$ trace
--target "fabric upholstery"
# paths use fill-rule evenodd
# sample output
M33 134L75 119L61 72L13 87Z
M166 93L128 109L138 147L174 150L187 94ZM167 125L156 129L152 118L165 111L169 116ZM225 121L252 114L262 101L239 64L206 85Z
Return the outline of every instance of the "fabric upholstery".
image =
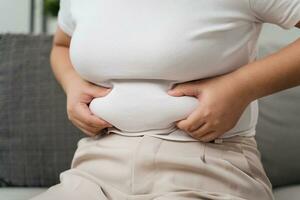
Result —
M300 86L291 88L259 99L259 116L257 128L257 134L256 136L259 148L262 154L262 160L267 173L274 187L283 186L293 184L300 183L300 156L299 158L300 149ZM259 50L259 54L260 58L264 57L278 50L284 46L287 43L278 39L278 41L271 40L262 40Z
M70 166L71 159L75 150L77 141L83 134L67 119L66 108L66 98L63 91L56 81L50 67L49 58L52 36L44 35L19 35L6 34L0 36L0 182L2 186L49 186L58 182L59 173Z
M256 137L258 142L259 148L262 154L262 160L267 173L274 187L279 186L296 183L300 183L300 156L299 158L300 146L299 144L300 140L300 105L299 107L300 99L300 87L296 87L279 93L262 98L259 102L259 119L257 127L257 133Z
M47 188L43 188L39 187L40 188L22 187L8 187L4 188L0 188L0 200L26 200L35 196L45 191L46 191Z
M280 187L280 188L274 190L274 196L276 200L299 200L300 198L300 186L299 184L297 185L293 185L284 187Z

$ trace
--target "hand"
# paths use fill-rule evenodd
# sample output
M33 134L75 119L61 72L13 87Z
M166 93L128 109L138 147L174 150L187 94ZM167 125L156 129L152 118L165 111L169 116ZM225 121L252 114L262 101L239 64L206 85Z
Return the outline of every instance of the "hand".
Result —
M194 111L185 119L176 122L176 126L186 132L193 137L201 141L206 142L212 141L234 127L240 117L247 106L251 101L249 97L247 97L247 91L243 90L230 74L226 74L221 76L182 83L176 85L167 93L173 96L193 96L198 98L200 102L198 108Z
M74 75L70 76L68 80L68 85L66 90L67 98L67 109L68 119L77 127L89 136L94 136L102 132L100 131L107 127L112 127L112 125L100 118L92 114L88 106L92 99L96 97L102 97L108 94L112 90L107 88L95 85L82 79L79 77Z

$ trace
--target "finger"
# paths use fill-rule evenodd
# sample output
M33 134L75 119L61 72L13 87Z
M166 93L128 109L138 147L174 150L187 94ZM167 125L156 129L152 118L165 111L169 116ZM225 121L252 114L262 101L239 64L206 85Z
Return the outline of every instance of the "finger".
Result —
M87 135L91 137L93 137L97 135L97 134L92 133L84 129L79 127L79 129Z
M72 120L76 122L75 123L84 129L94 134L98 134L99 131L107 127L104 126L100 127L95 127L88 125L81 121L77 119Z
M197 126L195 125L191 126L193 127L189 129L189 132L194 132L201 128L202 127L207 123L205 122L204 121L201 125L200 122Z
M78 119L86 124L90 126L99 127L112 127L112 125L104 120L103 120L96 116L92 114L88 106L84 103L80 103L80 105L76 107L77 111L77 119Z
M86 89L85 92L89 95L93 97L101 97L105 96L109 93L111 92L112 88L107 88L95 85L92 85Z
M212 131L211 128L211 127L209 123L205 123L204 125L200 127L196 130L192 132L189 133L192 135L194 135L198 137L201 137L207 134Z
M73 121L72 119L72 123L79 129L87 135L92 137L93 136L97 135L93 132L86 130L83 125L82 122L79 121L74 119Z
M201 141L204 142L209 142L215 140L217 137L218 139L219 134L215 131L213 131L205 135L198 139Z
M205 123L204 119L201 116L201 112L200 108L198 108L192 112L187 118L182 120L178 122L177 121L177 126L180 128L189 132L191 132L199 127Z
M78 124L78 125L86 130L95 134L100 130L104 128L105 127L96 127L90 126L81 121L77 119L75 119L74 122Z
M198 90L195 84L189 83L181 83L179 84L178 84L173 88L167 92L169 94L173 96L197 96L198 94Z
M73 123L81 130L85 133L90 136L94 136L100 133L101 133L101 130L103 129L99 128L97 129L93 127L90 127L78 120L76 118Z

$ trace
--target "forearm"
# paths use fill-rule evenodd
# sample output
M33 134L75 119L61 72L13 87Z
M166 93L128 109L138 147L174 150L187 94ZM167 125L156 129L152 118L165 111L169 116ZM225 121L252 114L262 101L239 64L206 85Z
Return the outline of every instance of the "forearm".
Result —
M299 39L277 52L262 59L248 64L231 73L230 78L234 81L233 84L240 89L245 96L251 101L280 91L286 89L300 85L300 39Z
M70 80L72 76L77 76L77 75L73 67L72 66L69 56L69 48L64 46L54 45L51 52L50 59L51 63L51 67L55 77L62 87L65 92L67 91L67 86L69 82L68 80Z

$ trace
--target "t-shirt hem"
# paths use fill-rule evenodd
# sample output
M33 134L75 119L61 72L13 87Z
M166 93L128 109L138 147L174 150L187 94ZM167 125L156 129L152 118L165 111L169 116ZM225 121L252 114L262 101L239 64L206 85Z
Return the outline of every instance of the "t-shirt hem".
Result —
M199 141L198 139L194 138L182 130L181 129L177 129L167 134L153 134L140 132L135 134L127 134L117 131L112 130L108 132L108 134L113 133L125 136L133 137L146 135L149 136L155 137L167 140L176 141ZM251 128L251 129L244 131L237 132L228 134L228 133L221 136L218 138L223 139L230 138L236 136L252 137L255 136L256 132L255 128Z

